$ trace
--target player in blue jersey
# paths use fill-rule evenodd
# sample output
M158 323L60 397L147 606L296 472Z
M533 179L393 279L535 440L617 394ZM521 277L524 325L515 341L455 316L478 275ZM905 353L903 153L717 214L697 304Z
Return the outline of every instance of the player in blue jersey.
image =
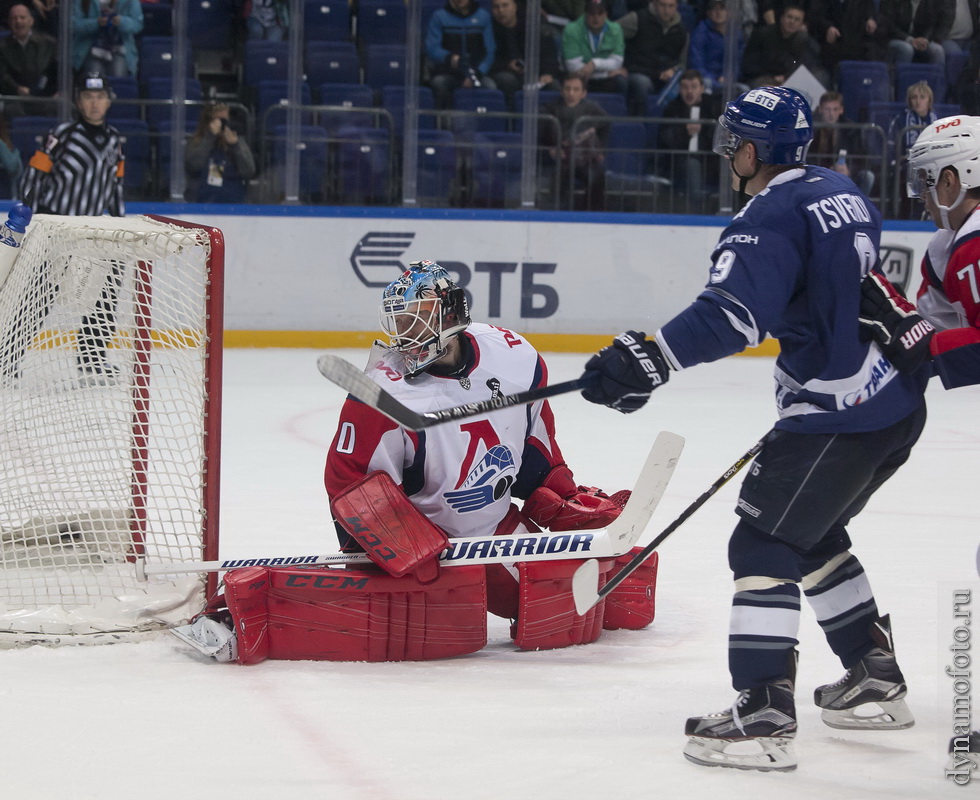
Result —
M792 770L797 765L791 744L796 731L794 685L801 588L847 674L838 682L815 689L815 700L827 725L839 728L880 729L909 727L914 721L904 701L907 687L894 655L889 618L880 614L860 561L851 553L847 525L877 489L905 462L925 423L924 374L900 374L874 343L861 340L858 323L861 279L877 264L881 224L879 212L848 177L804 163L812 136L811 109L801 94L786 88L760 87L728 104L719 122L714 150L728 159L734 187L752 198L724 231L714 251L706 288L689 307L665 324L652 339L633 331L623 334L587 362L585 398L630 413L645 404L652 390L667 382L670 373L736 353L772 335L781 345L775 369L778 418L741 490L729 552L735 583L729 642L729 666L738 698L730 710L687 720L685 755L696 764L766 770ZM754 752L731 745L754 741Z

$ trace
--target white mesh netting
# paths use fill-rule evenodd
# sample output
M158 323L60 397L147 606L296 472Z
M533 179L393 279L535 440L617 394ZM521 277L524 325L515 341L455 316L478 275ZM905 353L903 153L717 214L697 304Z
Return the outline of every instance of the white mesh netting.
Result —
M208 531L207 464L217 464L217 404L210 410L208 393L219 394L221 320L209 301L209 291L220 291L221 248L213 247L212 229L185 227L145 218L72 218L36 215L13 268L0 292L0 644L114 639L175 624L202 610L205 587L204 576L142 580L138 564L202 559L206 540L216 549L215 532Z

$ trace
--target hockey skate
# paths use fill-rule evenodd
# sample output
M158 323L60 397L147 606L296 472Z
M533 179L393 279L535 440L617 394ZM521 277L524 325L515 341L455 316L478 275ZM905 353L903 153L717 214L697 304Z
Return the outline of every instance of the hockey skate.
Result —
M871 636L876 645L836 683L820 686L814 691L814 703L822 709L821 717L824 723L833 728L865 730L888 729L905 729L914 725L914 719L904 699L907 692L904 676L898 666L894 653L889 616L885 615L870 626Z
M169 632L199 652L220 662L228 662L237 660L237 636L227 615L213 615L201 614L190 624L171 628Z
M717 766L760 771L791 771L797 768L797 760L791 744L797 729L795 710L793 680L786 678L761 687L741 691L733 706L725 711L688 719L684 733L690 737L684 749L684 756L694 763L705 766Z

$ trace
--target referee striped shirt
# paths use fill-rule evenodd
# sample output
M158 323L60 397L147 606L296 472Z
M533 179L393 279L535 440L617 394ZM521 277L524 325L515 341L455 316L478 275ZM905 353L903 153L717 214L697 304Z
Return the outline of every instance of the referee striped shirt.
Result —
M121 136L115 128L108 124L92 125L80 120L60 124L51 130L44 145L34 153L22 178L20 195L22 199L31 198L33 209L39 213L76 216L81 215L98 215L125 216L123 193L124 159Z

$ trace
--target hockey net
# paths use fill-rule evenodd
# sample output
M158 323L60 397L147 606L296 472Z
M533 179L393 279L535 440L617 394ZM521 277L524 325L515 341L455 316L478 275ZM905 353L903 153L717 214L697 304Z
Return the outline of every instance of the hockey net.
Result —
M132 638L182 622L201 610L214 578L203 575L145 579L142 564L216 558L221 374L223 238L217 229L156 217L64 217L36 215L30 226L13 267L0 291L0 645L96 643Z

